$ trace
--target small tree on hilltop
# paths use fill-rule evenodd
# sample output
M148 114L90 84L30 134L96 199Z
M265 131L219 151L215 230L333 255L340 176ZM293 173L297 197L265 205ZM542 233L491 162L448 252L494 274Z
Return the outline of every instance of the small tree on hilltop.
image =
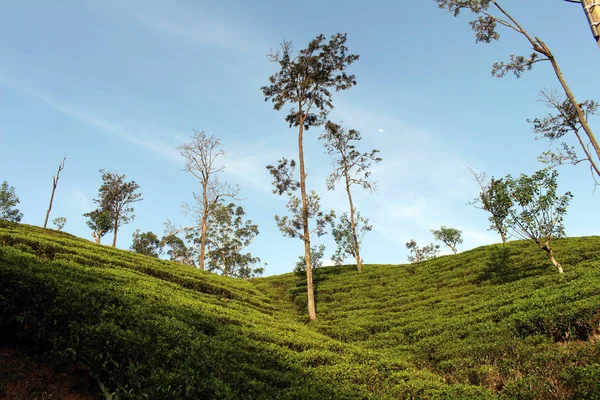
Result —
M102 210L95 210L93 211L82 215L88 218L88 220L86 223L91 230L92 231L91 235L94 239L96 244L101 244L101 238L108 233L113 230L113 220L108 211Z
M167 234L162 238L160 244L162 248L166 246L170 249L166 253L171 261L178 262L185 265L195 266L194 263L194 259L192 251L188 249L183 239L180 238L174 234Z
M158 238L154 233L150 231L142 233L138 228L132 235L132 244L129 248L136 253L158 258L162 252L162 247L161 242Z
M559 273L563 273L563 268L555 259L551 245L551 240L565 236L563 219L572 196L570 191L561 196L557 196L557 180L558 174L557 170L549 171L545 169L528 176L523 174L517 179L513 179L509 174L505 179L508 185L509 193L513 203L507 219L507 226L517 236L523 239L530 240L537 244L541 250L545 251L550 260Z
M436 258L439 253L440 246L432 243L421 248L419 248L416 242L412 239L406 243L406 246L409 250L411 254L407 258L410 263L413 263L427 260Z
M362 259L360 255L361 242L365 234L373 228L368 225L360 225L369 221L359 217L354 205L351 190L352 185L357 185L370 192L375 192L375 182L369 179L371 174L370 169L372 163L379 163L382 159L378 156L379 150L362 153L357 150L354 143L361 140L360 132L352 129L346 130L340 125L328 121L325 128L325 132L320 136L328 153L333 158L334 172L329 176L327 184L329 190L333 190L337 182L343 180L349 203L349 219L347 213L345 220L342 218L334 235L338 248L336 255L340 264L346 254L353 256L356 260L358 272L362 272Z
M61 231L64 227L67 221L68 220L64 217L57 217L52 220L52 222L56 227L58 231Z
M15 192L15 188L13 186L9 186L8 182L4 181L0 187L0 219L9 221L10 222L20 222L23 216L19 209L15 208L19 203L20 201L18 197Z
M323 259L325 253L326 247L323 243L322 245L311 247L311 264L313 273L315 269L322 267L323 263L322 259ZM295 265L294 272L297 276L302 277L306 275L306 262L304 256L299 256L298 260Z
M101 169L103 183L98 192L98 198L93 201L99 205L98 212L106 212L111 220L111 229L113 232L113 238L112 247L116 247L117 236L119 227L134 220L135 216L132 204L142 200L141 193L136 193L140 186L134 181L126 182L125 175L120 175Z
M432 230L431 232L435 239L442 242L452 249L453 253L457 255L457 245L463 243L462 235L462 231L454 228L450 228L443 226L438 230Z
M478 184L481 190L479 196L470 204L474 206L490 213L489 219L490 223L489 230L493 230L499 233L501 237L502 243L506 243L507 237L507 229L506 222L512 202L508 193L508 188L506 182L502 179L497 180L492 177L488 183L486 180L486 173L479 174L472 170L470 170L475 180Z
M298 127L299 180L297 182L300 192L301 210L298 216L304 244L308 299L307 306L310 320L316 319L311 265L309 216L310 212L309 196L307 192L303 140L304 130L323 123L328 113L333 108L332 91L347 90L356 84L355 76L346 74L347 67L358 59L358 55L348 53L346 45L346 34L337 33L327 41L324 35L319 35L294 56L291 43L283 41L280 52L271 52L268 59L278 65L279 71L269 77L269 85L261 88L266 101L271 100L275 110L280 110L289 103L292 107L285 118L291 127Z
M264 272L264 268L259 266L261 260L250 253L244 253L243 249L250 245L254 239L259 233L258 226L249 220L244 221L245 211L241 206L237 206L233 203L225 204L218 202L213 205L207 233L208 239L207 243L209 251L207 253L209 271L219 271L222 275L246 279L258 276Z

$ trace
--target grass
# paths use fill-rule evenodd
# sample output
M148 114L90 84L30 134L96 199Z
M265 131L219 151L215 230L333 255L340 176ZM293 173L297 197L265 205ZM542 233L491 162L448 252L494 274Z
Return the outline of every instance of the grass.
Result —
M565 275L557 274L541 251L525 242L512 242L505 246L489 246L412 265L366 265L360 275L350 266L319 268L315 277L318 320L307 323L305 281L293 274L244 281L222 277L185 266L95 244L65 233L30 226L3 224L0 233L0 343L39 355L55 367L85 369L112 398L197 399L456 398L600 398L600 347L598 343L600 314L600 237L562 239L554 243L555 255L565 268Z

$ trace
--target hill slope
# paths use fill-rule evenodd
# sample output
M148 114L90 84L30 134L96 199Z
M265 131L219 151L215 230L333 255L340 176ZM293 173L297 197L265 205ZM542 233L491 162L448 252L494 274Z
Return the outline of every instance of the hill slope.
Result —
M79 368L94 378L105 393L112 393L114 398L189 399L210 398L286 399L365 398L480 398L501 396L527 398L593 397L600 392L600 349L595 340L600 319L600 237L565 239L556 243L556 256L566 269L564 276L557 275L540 252L523 242L510 243L505 250L487 247L418 264L394 266L367 265L361 275L349 267L322 268L316 275L318 320L306 325L304 280L292 274L246 281L242 281L204 273L185 266L95 244L67 234L24 225L4 225L0 229L0 344L36 354L57 368Z

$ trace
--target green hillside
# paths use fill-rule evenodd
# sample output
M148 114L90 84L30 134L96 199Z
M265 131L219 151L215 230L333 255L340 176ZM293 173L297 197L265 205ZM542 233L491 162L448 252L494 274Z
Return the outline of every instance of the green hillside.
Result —
M63 233L30 226L0 224L0 346L16 349L60 370L83 370L98 383L97 392L111 393L113 398L188 399L467 398L600 398L600 347L597 342L600 319L600 237L572 238L555 241L555 254L565 268L565 275L558 275L540 250L524 242L478 248L461 254L410 265L365 265L362 275L349 266L318 269L315 279L318 320L307 324L305 313L306 298L304 280L292 274L245 281L222 277L185 266L103 246ZM0 371L0 388L15 377Z

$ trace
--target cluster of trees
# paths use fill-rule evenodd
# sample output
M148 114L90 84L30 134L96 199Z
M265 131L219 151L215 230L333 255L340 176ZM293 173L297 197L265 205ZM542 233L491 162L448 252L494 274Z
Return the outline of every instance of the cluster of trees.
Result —
M423 247L419 247L415 241L412 239L405 244L410 253L407 258L409 262L413 263L423 261L437 257L440 251L440 245L431 243ZM438 230L431 230L435 240L443 242L447 246L453 251L453 254L458 254L457 245L463 243L462 235L462 231L444 226L443 226Z

